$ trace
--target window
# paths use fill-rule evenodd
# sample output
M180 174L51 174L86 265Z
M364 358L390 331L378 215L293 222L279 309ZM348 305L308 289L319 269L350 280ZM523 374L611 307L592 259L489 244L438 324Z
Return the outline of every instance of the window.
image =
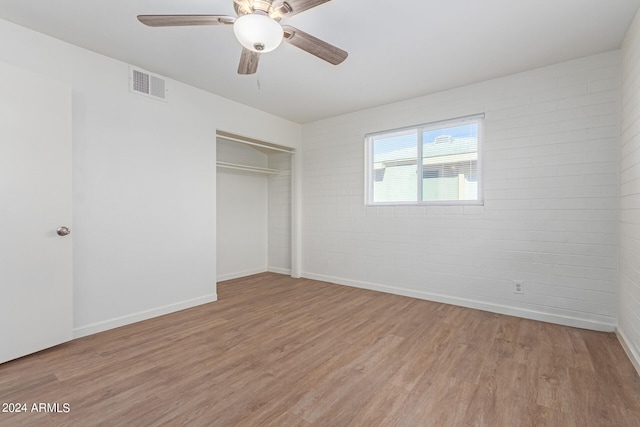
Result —
M482 203L480 175L480 152L484 114L461 118L437 122L409 128L386 131L366 136L367 168L366 186L367 190L367 204L477 204Z

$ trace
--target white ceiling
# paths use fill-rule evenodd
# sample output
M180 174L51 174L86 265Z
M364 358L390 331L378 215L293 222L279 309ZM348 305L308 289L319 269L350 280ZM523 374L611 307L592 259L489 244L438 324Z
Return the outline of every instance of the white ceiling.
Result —
M619 48L629 25L640 5L640 0L386 0L333 0L282 22L298 28L348 51L350 55L342 65L334 66L290 45L283 44L275 51L261 56L257 74L244 77L236 73L241 49L230 26L151 28L140 24L135 17L140 14L217 14L234 15L232 0L0 0L0 17L57 38L293 121L302 123L422 95Z

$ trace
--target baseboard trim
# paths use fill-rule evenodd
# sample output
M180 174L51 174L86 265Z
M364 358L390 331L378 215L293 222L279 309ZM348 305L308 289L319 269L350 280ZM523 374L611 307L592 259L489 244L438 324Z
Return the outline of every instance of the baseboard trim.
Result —
M534 320L574 327L604 332L614 332L616 329L616 325L593 320L542 312L475 300L456 297L377 284L366 282L356 281L323 275L305 272L302 277L310 279L328 282L343 285L421 299L436 302L454 305Z
M282 268L276 267L268 267L267 270L269 272L286 275L291 275L291 269Z
M74 328L74 338L79 338L108 330L145 320L167 314L190 308L204 304L217 301L217 294L211 294L200 297L143 311L129 315L111 319L76 328Z
M252 275L263 273L269 270L265 267L263 268L253 269L244 271L226 274L217 276L217 282L235 279Z
M616 335L624 350L634 367L640 376L640 354L638 354L630 343L623 331L617 328L616 329Z

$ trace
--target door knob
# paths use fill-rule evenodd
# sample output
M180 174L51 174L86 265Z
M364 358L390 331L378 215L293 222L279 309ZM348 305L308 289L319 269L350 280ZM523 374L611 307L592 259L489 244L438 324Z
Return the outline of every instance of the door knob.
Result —
M59 236L65 236L71 233L71 231L69 228L65 226L60 226L62 227L58 227L56 231Z

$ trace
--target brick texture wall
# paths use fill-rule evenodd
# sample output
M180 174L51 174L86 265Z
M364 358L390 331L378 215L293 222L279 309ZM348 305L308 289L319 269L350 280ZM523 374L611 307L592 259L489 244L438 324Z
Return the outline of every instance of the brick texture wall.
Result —
M303 126L302 217L302 275L333 282L599 330L614 330L616 324L619 104L620 51L614 51L452 90L311 123ZM466 115L485 112L485 139L483 151L484 206L428 206L366 207L364 201L364 134ZM524 281L524 294L513 293L513 280ZM638 295L637 269L634 291Z
M640 373L640 15L638 15L628 32L622 51L622 104L620 167L620 280L618 300L618 328L627 344L627 350Z

